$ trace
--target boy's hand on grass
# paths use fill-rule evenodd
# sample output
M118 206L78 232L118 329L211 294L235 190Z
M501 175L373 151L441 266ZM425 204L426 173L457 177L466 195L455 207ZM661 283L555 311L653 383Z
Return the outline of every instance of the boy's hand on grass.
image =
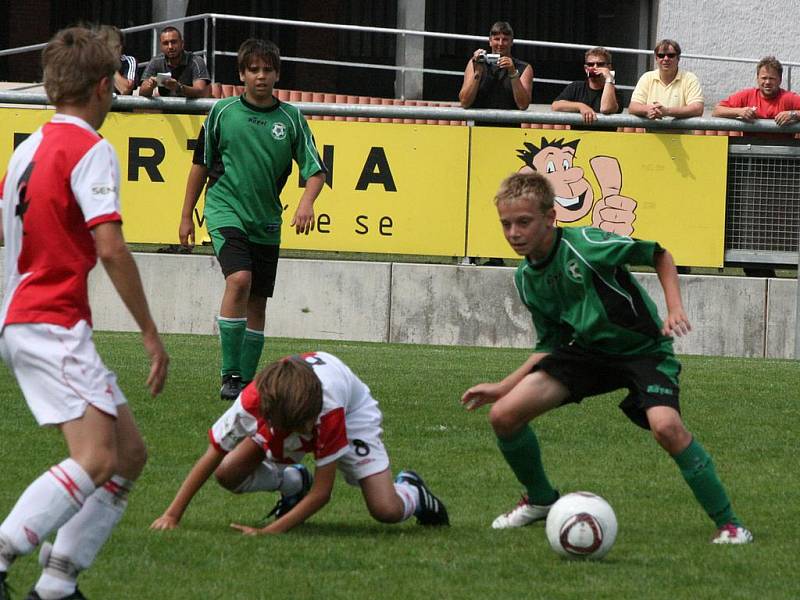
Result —
M155 530L169 530L174 529L178 527L178 519L168 515L163 515L158 518L150 525L150 529Z
M230 523L230 527L241 532L242 534L250 536L267 535L272 533L265 528L256 528L244 525L234 523Z

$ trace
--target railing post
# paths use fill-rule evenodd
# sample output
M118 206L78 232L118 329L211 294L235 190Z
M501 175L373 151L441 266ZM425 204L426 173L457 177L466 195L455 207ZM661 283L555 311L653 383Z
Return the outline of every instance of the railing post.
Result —
M212 83L216 83L216 77L215 73L216 63L216 16L212 17L210 36L210 51L206 58L208 67L210 70L210 74L212 79Z

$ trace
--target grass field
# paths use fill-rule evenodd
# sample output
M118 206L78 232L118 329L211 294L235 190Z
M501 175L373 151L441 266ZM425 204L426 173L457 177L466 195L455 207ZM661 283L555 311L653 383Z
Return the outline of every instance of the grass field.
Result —
M166 393L153 401L144 393L145 361L136 334L97 334L97 344L108 365L117 371L149 446L150 460L135 489L127 513L92 569L81 577L81 589L91 599L391 598L698 599L737 598L798 599L796 529L800 515L797 498L800 363L787 361L684 357L682 408L688 426L712 454L739 514L755 534L756 542L748 547L717 547L708 543L714 528L693 499L673 462L615 407L622 394L601 397L545 415L536 425L549 475L562 492L585 489L605 496L616 510L620 528L616 545L604 560L594 563L564 561L549 549L542 524L519 530L495 532L489 526L492 518L516 504L520 487L503 463L486 420L486 409L471 415L458 406L459 395L472 383L500 378L526 358L525 351L268 339L264 361L302 350L325 350L340 356L370 385L384 413L385 440L395 471L408 466L418 470L448 505L452 527L432 530L419 527L412 521L396 527L371 521L357 490L338 480L331 503L311 521L284 536L247 538L228 528L230 522L256 523L273 505L275 494L230 495L212 481L199 493L175 532L150 532L147 525L168 505L187 470L207 445L206 430L228 405L217 399L217 339L203 336L167 336L173 366ZM38 430L11 376L4 368L0 373L2 474L0 478L0 517L6 514L29 481L66 455L61 436L53 430ZM39 575L35 556L18 559L9 579L20 599Z

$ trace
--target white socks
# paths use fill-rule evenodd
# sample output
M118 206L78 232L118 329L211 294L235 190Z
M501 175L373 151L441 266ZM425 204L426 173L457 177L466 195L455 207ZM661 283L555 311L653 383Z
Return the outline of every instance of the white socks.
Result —
M401 521L404 521L414 515L419 504L419 490L414 486L407 483L395 483L394 487L397 494L403 502L404 509Z
M0 527L0 532L13 549L15 555L29 554L52 531L59 528L81 509L85 501L95 490L94 482L78 463L72 459L68 458L46 472L27 487L12 510ZM7 570L9 562L8 557L0 556L0 570Z
M292 495L299 492L302 488L302 476L298 470L292 466L284 466L264 461L234 490L236 494L263 491L279 491L284 495Z
M88 568L94 561L98 553L123 515L128 503L127 498L133 482L115 475L89 497L80 511L58 530L56 539L48 556L42 556L45 560L43 573L36 585L36 590L43 600L63 597L74 592L78 573Z

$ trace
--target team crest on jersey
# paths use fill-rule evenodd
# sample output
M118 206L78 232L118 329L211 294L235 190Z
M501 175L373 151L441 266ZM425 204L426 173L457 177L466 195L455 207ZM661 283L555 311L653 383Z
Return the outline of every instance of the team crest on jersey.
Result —
M287 128L285 124L281 122L277 122L272 125L271 132L272 137L276 140L281 140L285 138L287 132Z
M582 282L583 276L579 268L578 262L576 259L572 259L567 262L566 267L566 272L569 278L578 283Z

